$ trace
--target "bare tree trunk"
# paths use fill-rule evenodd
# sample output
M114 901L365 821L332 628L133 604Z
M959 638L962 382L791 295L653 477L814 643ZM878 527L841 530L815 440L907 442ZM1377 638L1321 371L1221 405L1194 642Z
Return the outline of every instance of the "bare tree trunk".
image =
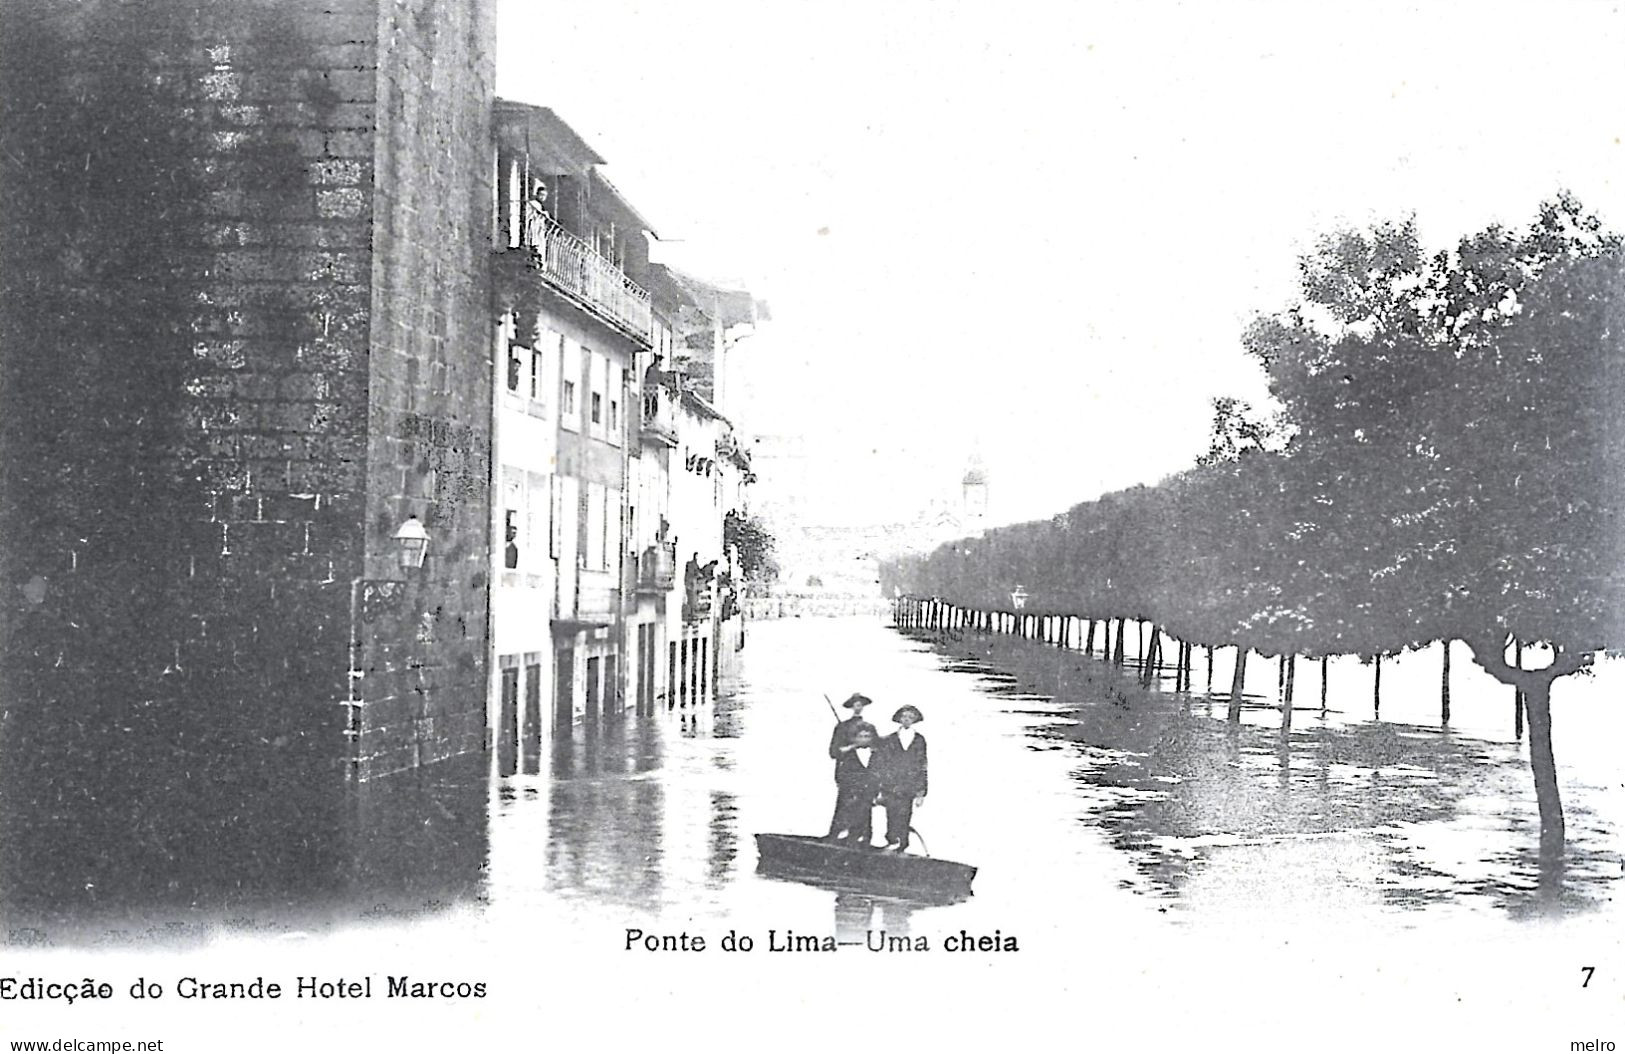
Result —
M1205 692L1210 695L1212 691L1213 668L1213 645L1205 645L1206 685Z
M1247 649L1242 645L1237 645L1237 655L1235 667L1233 674L1231 690L1227 714L1228 721L1232 723L1239 723L1241 714L1244 690L1247 655Z
M1083 651L1087 655L1092 656L1096 632L1096 620L1090 618L1088 621L1087 634Z
M1321 711L1324 715L1328 709L1328 688L1329 656L1323 656L1321 660L1321 682L1320 695Z
M1542 679L1532 690L1525 692L1524 701L1528 719L1530 760L1534 777L1541 828L1540 847L1542 860L1562 857L1566 833L1551 738L1550 681Z
M1289 711L1292 707L1295 687L1295 654L1287 658L1284 688L1284 702Z
M1379 653L1375 658L1374 665L1375 669L1374 680L1374 719L1380 719L1380 709L1381 671L1382 657Z
M1116 630L1115 657L1113 661L1115 666L1122 667L1124 663L1125 641L1125 619L1119 618Z
M1535 784L1540 822L1540 890L1543 896L1554 896L1561 891L1564 845L1566 833L1551 741L1551 686L1558 678L1589 668L1595 653L1569 651L1554 644L1552 664L1541 671L1527 671L1521 668L1521 645L1514 645L1515 664L1508 664L1505 655L1505 638L1487 634L1481 638L1466 638L1476 663L1500 680L1517 688L1522 702L1520 713L1528 716L1530 762Z
M1441 725L1449 725L1451 712L1450 683L1451 659L1451 642L1448 638L1443 641L1443 659L1441 681Z
M1156 679L1157 663L1157 653L1160 646L1160 630L1153 622L1144 660L1142 666L1141 679L1142 685L1150 687Z
M1514 711L1515 738L1522 740L1524 734L1525 714L1525 692L1520 688L1515 688ZM1522 669L1522 655L1523 647L1520 640L1514 643L1514 667Z

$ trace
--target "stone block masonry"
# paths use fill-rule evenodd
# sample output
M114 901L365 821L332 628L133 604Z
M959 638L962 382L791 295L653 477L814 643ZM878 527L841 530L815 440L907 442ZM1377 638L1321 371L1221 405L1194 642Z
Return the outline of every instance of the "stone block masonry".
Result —
M375 174L368 449L366 562L369 576L388 573L395 559L393 532L407 512L419 515L432 535L431 555L405 624L388 629L366 655L356 765L363 778L484 749L485 715L489 499L492 394L490 264L490 122L494 99L494 24L488 4L416 1L381 5L376 103L381 119L372 158Z
M59 818L103 810L104 836L138 856L173 849L136 840L142 813L191 786L199 829L223 860L256 856L252 790L299 781L304 809L341 797L317 791L482 748L491 340L484 223L494 62L492 5L476 1L238 0L227 2L36 0L0 18L0 523L0 796L47 806ZM401 579L391 535L407 514L419 515L433 535L430 560L370 622L353 609L359 583ZM0 836L43 837L14 810L3 811ZM174 774L114 785L108 780L136 771Z

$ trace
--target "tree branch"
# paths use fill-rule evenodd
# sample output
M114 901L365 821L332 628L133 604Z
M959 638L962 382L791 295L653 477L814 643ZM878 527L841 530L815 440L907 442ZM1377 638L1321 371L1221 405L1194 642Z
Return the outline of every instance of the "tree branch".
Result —
M1476 663L1502 682L1527 692L1544 690L1557 679L1590 667L1594 661L1594 653L1572 651L1553 643L1554 657L1552 664L1540 670L1525 670L1509 665L1505 659L1505 648L1510 635L1503 634L1498 640L1491 634L1487 633L1479 636L1465 638Z

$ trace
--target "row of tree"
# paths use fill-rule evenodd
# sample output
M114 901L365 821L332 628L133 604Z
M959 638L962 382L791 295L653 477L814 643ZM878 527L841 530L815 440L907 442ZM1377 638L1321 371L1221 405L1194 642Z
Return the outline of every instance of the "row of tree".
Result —
M1441 252L1425 252L1412 221L1325 236L1301 262L1300 297L1281 312L1254 320L1242 341L1266 373L1278 411L1262 416L1237 400L1216 401L1213 446L1196 467L1157 484L1107 495L1047 520L1002 528L882 567L885 588L981 608L1007 608L1013 587L1025 586L1029 612L1147 617L1185 641L1292 655L1389 654L1443 640L1463 640L1480 666L1525 694L1544 849L1562 848L1563 824L1551 749L1550 688L1555 679L1581 671L1625 639L1625 527L1620 518L1625 445L1625 254L1621 240L1567 194L1545 204L1526 229L1488 228ZM1550 665L1527 670L1511 658L1518 641L1549 644Z

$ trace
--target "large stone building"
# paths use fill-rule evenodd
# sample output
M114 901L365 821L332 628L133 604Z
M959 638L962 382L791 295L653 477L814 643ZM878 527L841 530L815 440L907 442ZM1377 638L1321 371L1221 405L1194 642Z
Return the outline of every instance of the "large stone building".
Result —
M484 746L491 406L490 133L494 77L494 4L407 0L238 0L232 3L42 0L8 6L0 23L0 261L0 788L7 867L62 845L96 845L96 858L71 865L88 891L163 879L179 853L209 853L211 880L238 891L271 874L357 873L340 840L310 833L367 816L344 787Z
M490 384L486 230L493 29L488 5L339 0L321 5L58 3L6 15L6 148L23 161L4 180L4 398L6 643L5 696L12 716L88 691L111 706L208 699L224 732L332 741L321 747L363 778L478 747L484 623ZM413 516L432 536L427 562L403 573L395 534Z

